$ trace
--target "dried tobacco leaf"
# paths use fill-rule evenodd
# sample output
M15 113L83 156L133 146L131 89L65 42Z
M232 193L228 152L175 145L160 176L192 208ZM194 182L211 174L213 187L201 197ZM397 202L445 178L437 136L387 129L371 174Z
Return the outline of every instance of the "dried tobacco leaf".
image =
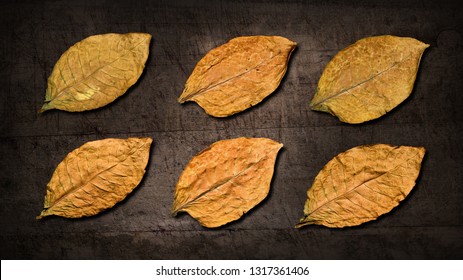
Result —
M270 139L264 138L238 138L236 139L218 141L195 156L189 163L181 175L177 184L172 212L175 216L179 212L186 212L199 221L202 226L211 228L220 226L238 219L264 199L268 194L274 170L274 166L277 154L283 145Z
M286 71L291 52L295 49L296 43L280 36L248 36L232 39L227 43L216 48L207 53L198 63L186 83L185 88L178 100L181 104L187 101L194 101L205 110L207 114L217 117L226 117L242 111L260 102L277 88Z
M58 109L73 112L95 109L107 105L126 92L126 90L136 82L142 73L149 53L150 34L140 33L115 34L111 33L100 35L91 36L77 43L64 52L54 67L48 81L48 85L45 98L45 102L39 113L52 109Z
M308 191L304 211L305 215L296 226L297 228L307 225L314 224L337 228L349 226L355 226L376 219L381 215L389 212L395 207L406 197L414 186L420 171L421 163L425 153L425 149L421 147L400 146L396 147L382 144L355 147L338 155L326 164L316 177L312 186Z
M104 210L110 208L123 199L138 185L144 175L149 156L150 146L152 142L152 138L129 138L127 139L108 139L89 142L69 153L57 167L48 185L45 198L44 209L36 219L51 215L55 215L70 218L76 218L95 215Z
M378 118L394 108L406 99L411 93L416 77L421 57L424 51L429 45L412 38L398 37L386 35L361 39L352 45L339 52L327 65L319 81L317 91L310 105L311 109L326 112L338 117L343 122L355 124Z

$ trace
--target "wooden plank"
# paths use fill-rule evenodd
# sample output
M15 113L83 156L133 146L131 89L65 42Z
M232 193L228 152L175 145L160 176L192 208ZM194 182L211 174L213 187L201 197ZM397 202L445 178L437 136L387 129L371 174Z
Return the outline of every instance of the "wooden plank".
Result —
M379 259L447 259L463 257L463 190L461 186L463 175L462 123L463 87L462 67L463 51L461 12L450 3L437 4L432 1L367 1L317 1L309 3L297 1L202 1L198 2L120 1L108 5L97 1L78 2L13 3L0 5L1 50L0 63L0 158L0 184L1 196L0 242L2 259L44 259L48 258L131 259ZM320 227L292 228L301 216L307 191L318 171L335 155L355 146L372 143L424 146L427 152L416 188L399 207L377 220L355 228L335 230ZM336 52L363 37L387 34L414 37L432 45L424 54L413 93L404 103L380 119L360 125L345 125L330 115L311 111L308 106L324 67ZM204 229L186 213L174 218L170 214L175 183L191 157L215 141L243 136L268 137L283 143L285 147L279 154L269 197L240 220L215 230ZM261 104L230 118L220 119L209 117L195 103L179 104L176 100L195 64L206 52L236 36L257 34L285 36L299 43L281 86ZM148 136L154 139L145 179L125 201L95 217L73 220L51 217L36 222L35 217L41 210L47 182L58 163L71 151L88 141L112 137L125 137ZM143 75L136 85L115 102L101 109L80 113L53 111L38 115L46 87L46 80L56 60L69 46L94 33L145 31L153 35L150 57Z

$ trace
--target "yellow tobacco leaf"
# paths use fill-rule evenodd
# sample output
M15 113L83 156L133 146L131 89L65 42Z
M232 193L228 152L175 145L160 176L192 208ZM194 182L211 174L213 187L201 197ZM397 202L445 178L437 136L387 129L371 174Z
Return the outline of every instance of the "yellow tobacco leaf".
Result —
M72 112L89 110L98 108L107 105L126 92L126 90L136 82L142 73L149 53L150 34L138 33L116 34L111 33L100 35L91 36L77 43L64 52L54 67L49 79L44 104L40 110L41 112L52 109L58 109Z
M185 88L178 100L181 103L188 101L193 101L197 103L210 115L217 117L226 117L242 111L260 102L277 88L286 71L291 52L295 49L296 43L280 36L248 36L232 39L227 43L216 48L207 53L198 63L186 83Z
M149 157L150 146L152 142L152 138L129 138L127 139L108 139L89 142L69 153L57 167L48 185L45 198L44 209L36 219L51 215L55 215L70 218L76 218L95 215L104 210L110 208L123 199L137 186L143 177Z
M352 45L339 52L327 65L319 81L317 91L309 106L314 110L326 112L338 117L341 121L352 124L365 122L382 116L405 100L411 93L416 77L421 57L424 51L429 45L412 38L400 37L386 35L361 39Z
M218 141L195 156L189 163L181 175L177 184L172 212L175 216L179 212L186 212L199 221L201 225L210 228L217 227L238 219L264 199L268 194L274 170L274 166L277 154L283 145L270 139L264 138L237 138L235 139Z
M384 214L389 212L401 202L411 191L419 174L423 157L426 149L420 147L401 146L397 147L382 144L355 147L338 155L326 164L316 177L312 186L307 193L307 199L304 209L304 216L295 227L301 227L305 225L315 224L329 227L338 228L349 226L355 226L373 220Z

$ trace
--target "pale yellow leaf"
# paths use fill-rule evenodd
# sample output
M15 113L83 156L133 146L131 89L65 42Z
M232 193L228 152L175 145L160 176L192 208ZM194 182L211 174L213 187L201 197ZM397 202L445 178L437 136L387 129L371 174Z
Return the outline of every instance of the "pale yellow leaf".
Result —
M202 226L209 227L217 227L238 219L265 198L269 192L271 180L274 172L274 166L277 154L283 145L270 139L264 138L237 138L235 139L218 141L198 154L190 161L180 177L176 187L173 209L173 213L186 212L199 221Z
M91 216L113 206L118 202L124 199L139 183L143 177L149 157L149 152L152 139L147 138L108 139L89 142L69 153L57 167L47 187L43 212L37 218L54 215L70 218L78 218L84 216Z
M377 219L379 216L389 212L401 202L411 191L419 174L423 157L426 149L419 147L401 146L397 147L383 144L376 144L356 147L338 155L326 164L316 177L311 188L307 191L307 199L304 209L304 216L295 227L314 224L337 228L359 225L366 222Z
M217 117L226 117L242 111L260 102L278 87L286 71L291 52L295 49L296 43L280 36L247 36L233 39L227 43L216 48L207 53L198 63L186 83L185 88L178 100L181 103L188 101L193 101L197 103L210 115Z
M342 50L328 63L319 81L317 91L309 106L314 110L326 112L338 117L343 122L355 124L375 119L385 114L401 103L411 94L416 77L421 57L424 51L429 45L412 38L400 37L386 35L362 39Z
M126 92L138 79L142 73L149 53L150 34L140 33L115 34L111 33L100 35L91 36L77 43L64 52L54 67L49 79L44 104L40 112L52 109L58 109L72 112L89 110L98 108L107 105Z

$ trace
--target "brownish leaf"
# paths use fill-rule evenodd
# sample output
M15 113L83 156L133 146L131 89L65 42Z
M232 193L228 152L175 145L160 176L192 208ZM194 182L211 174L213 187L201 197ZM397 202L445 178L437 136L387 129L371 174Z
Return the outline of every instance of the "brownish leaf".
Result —
M124 199L139 183L143 177L149 157L150 146L152 142L152 138L129 138L127 139L108 139L89 142L85 144L68 154L65 158L57 167L48 185L45 198L44 209L37 218L54 215L70 218L78 218L84 216L91 216L113 206L118 202Z
M343 122L355 124L375 119L385 114L401 103L411 94L422 54L429 45L412 38L397 37L388 35L361 39L352 45L339 52L327 65L319 81L317 91L310 104L313 110L327 112L338 117Z
M54 67L49 79L44 104L40 112L52 109L58 109L72 112L89 110L98 108L108 104L125 93L127 89L135 83L142 73L149 53L150 34L138 33L116 34L107 34L91 36L77 43L64 52Z
M249 36L247 37L239 37L231 40L227 43L216 48L207 53L198 63L186 83L185 88L178 100L181 104L186 101L193 101L197 103L210 115L217 117L226 117L242 111L260 102L277 88L286 71L291 52L295 49L296 43L280 36Z
M267 196L274 170L274 166L277 154L283 145L270 139L264 138L239 138L235 139L218 141L194 157L189 163L180 177L176 187L175 197L172 211L174 215L181 211L186 212L199 221L201 225L209 228L217 227L238 219L260 202Z
M333 160L329 161L316 177L312 186L307 193L307 199L304 209L304 216L295 227L313 224L336 228L359 225L366 222L377 219L379 216L389 212L395 207L407 196L414 186L420 171L421 163L425 153L425 149L421 147L400 146L396 147L382 144L355 147L338 155Z

